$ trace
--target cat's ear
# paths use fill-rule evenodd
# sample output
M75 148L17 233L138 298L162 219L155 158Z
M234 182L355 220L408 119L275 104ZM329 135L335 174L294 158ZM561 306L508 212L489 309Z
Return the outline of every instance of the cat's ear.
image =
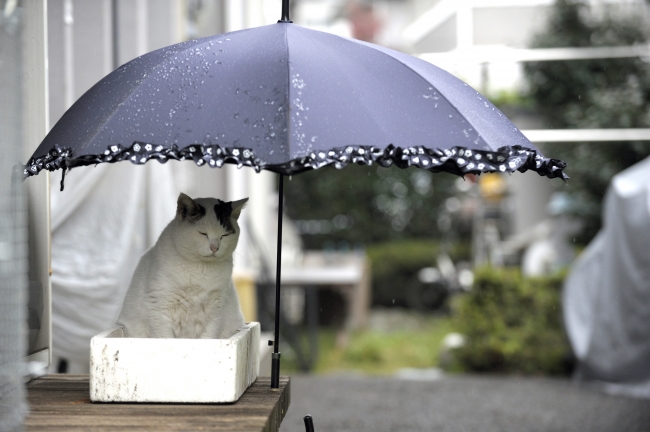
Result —
M178 198L177 203L177 213L176 215L177 219L181 221L186 220L193 223L201 219L206 213L205 208L191 199L187 194L181 193Z
M231 214L231 218L236 220L240 217L241 211L245 206L249 198L245 198L240 200L231 202L232 213Z

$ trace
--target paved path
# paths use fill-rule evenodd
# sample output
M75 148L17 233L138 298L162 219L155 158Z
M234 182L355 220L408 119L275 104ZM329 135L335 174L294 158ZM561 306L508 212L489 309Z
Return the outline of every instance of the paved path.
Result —
M354 376L292 376L291 405L281 427L281 432L305 432L302 417L308 413L314 417L315 432L358 432L409 431L462 432L553 431L602 432L650 431L650 400L611 396L558 379L481 376L446 376L436 381L411 381L394 378L365 378Z

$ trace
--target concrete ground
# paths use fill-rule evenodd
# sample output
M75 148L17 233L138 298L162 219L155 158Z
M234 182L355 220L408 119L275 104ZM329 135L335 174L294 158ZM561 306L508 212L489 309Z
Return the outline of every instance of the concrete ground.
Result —
M511 431L564 431L599 432L650 431L650 400L612 396L559 379L485 376L445 376L424 381L347 375L331 376L292 376L291 405L281 427L281 432L304 432L303 415L311 414L314 419L315 432L335 432L429 431L441 432L454 431L506 432Z

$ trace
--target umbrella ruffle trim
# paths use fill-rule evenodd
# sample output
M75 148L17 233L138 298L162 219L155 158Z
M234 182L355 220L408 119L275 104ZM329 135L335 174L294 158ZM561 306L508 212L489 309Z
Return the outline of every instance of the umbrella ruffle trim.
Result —
M152 159L164 163L170 160L192 160L199 166L221 167L227 163L252 167L258 172L264 169L288 175L294 174L331 165L337 168L342 168L350 163L365 165L377 164L384 167L397 166L404 169L413 166L435 172L445 171L459 175L493 172L508 172L532 170L543 176L554 178L569 179L563 171L566 165L563 161L544 157L536 151L519 146L503 147L496 151L477 150L458 147L442 150L419 147L400 148L390 145L385 148L378 148L370 146L348 146L313 152L307 156L299 158L280 164L269 164L256 156L253 150L246 148L223 148L218 145L195 144L180 149L174 145L168 147L147 143L136 142L128 148L118 144L109 146L102 154L75 157L71 148L54 147L46 156L30 159L23 172L26 177L38 174L43 169L51 171L68 168L129 160L135 164L143 164Z

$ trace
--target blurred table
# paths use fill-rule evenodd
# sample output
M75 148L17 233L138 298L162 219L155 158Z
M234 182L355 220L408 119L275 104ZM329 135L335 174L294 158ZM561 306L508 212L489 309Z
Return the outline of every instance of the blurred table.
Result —
M91 430L95 431L114 430L148 430L167 431L176 430L189 431L193 430L210 431L278 431L290 403L290 377L280 377L280 389L270 389L270 378L259 378L251 385L237 402L232 404L169 404L119 403L94 403L89 400L89 377L85 375L48 375L29 382L27 388L30 412L25 422L25 431L70 430Z
M353 253L327 253L311 251L305 253L300 266L284 268L281 275L283 286L299 286L307 288L326 289L334 290L342 294L347 308L346 320L344 330L346 331L359 329L367 325L371 301L371 287L370 264L365 254Z

